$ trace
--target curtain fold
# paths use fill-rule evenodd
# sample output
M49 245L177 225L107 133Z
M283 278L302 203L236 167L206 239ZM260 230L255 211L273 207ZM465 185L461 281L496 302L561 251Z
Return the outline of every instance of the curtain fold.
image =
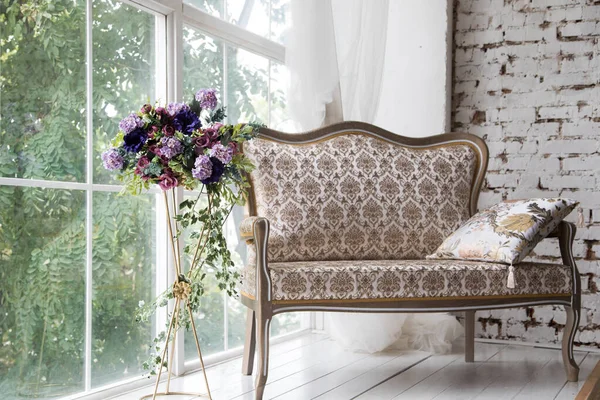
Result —
M381 94L388 26L389 0L291 0L291 25L286 42L286 64L290 70L291 83L288 93L288 109L293 120L305 131L345 120L354 120L373 123L376 116ZM332 338L343 347L351 350L373 353L389 348L416 349L439 353L450 351L452 341L462 334L463 329L453 316L442 314L326 313L326 329Z
M299 124L302 130L311 130L320 127L323 123L326 113L326 105L332 103L334 96L334 92L339 85L339 75L333 16L331 0L292 0L290 5L291 27L286 38L286 64L289 69L291 83L288 92L287 106L293 120ZM336 116L331 122L342 121L341 108L330 107L330 114Z

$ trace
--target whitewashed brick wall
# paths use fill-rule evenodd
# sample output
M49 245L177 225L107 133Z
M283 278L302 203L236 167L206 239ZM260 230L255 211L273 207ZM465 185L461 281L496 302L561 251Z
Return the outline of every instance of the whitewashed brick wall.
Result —
M454 5L453 130L471 132L485 139L490 149L490 165L479 208L485 207L505 199L554 196L574 198L581 202L586 227L577 232L575 251L584 289L582 319L576 340L578 344L600 347L600 53L600 0L457 0ZM478 312L477 334L481 337L510 339L549 343L559 341L566 316L560 306ZM557 242L553 239L545 241L534 250L533 258L560 262ZM567 219L575 223L578 214L574 213Z

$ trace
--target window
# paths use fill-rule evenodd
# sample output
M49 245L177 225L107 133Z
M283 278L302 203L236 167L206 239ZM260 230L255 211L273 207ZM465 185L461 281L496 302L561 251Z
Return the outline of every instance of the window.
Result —
M0 389L7 399L63 396L89 393L120 382L139 379L150 341L164 326L165 311L159 312L152 324L140 325L133 318L140 301L148 302L167 287L167 257L162 198L156 190L137 197L119 196L120 184L102 168L99 156L117 130L119 119L144 102L186 100L200 87L217 87L228 110L229 122L257 119L279 130L289 126L283 99L287 85L281 41L286 1L219 0L208 2L88 0L33 0L5 6L0 18L5 27L0 32L0 86L0 282ZM199 332L205 354L215 354L241 346L244 334L245 307L215 289L208 294L202 315L197 315ZM300 329L307 321L295 315L286 315L273 322L273 336ZM186 337L185 345L177 350L176 373L194 367L195 351ZM245 257L245 246L237 241L236 223L244 213L238 209L226 228L240 264ZM183 63L174 61L181 50Z

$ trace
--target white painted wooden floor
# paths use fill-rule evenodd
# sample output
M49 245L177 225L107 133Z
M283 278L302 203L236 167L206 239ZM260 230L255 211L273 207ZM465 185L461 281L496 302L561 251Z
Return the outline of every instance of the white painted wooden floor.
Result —
M475 363L465 363L461 338L456 342L452 354L432 356L424 352L412 351L393 351L369 355L344 351L323 334L310 333L303 336L272 346L268 384L265 393L264 399L299 400L315 399L324 400L360 399L364 400L405 399L441 400L458 399L520 399L551 399L564 400L573 399L594 367L600 360L600 353L575 352L577 361L581 366L580 383L566 383L560 350L525 346L476 343ZM237 399L254 399L253 386L254 378L241 375L241 357L206 369L214 400ZM193 373L186 376L177 378L171 384L171 390L204 391L203 380L200 373ZM151 392L151 387L113 397L114 400L137 400L142 395ZM162 398L187 400L199 397L178 396Z

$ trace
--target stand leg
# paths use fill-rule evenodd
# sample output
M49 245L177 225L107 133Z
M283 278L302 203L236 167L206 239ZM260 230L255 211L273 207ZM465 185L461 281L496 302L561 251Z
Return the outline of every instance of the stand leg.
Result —
M465 311L465 361L470 363L474 362L474 355L475 317L475 311Z
M248 309L246 319L246 332L245 340L243 357L242 370L242 375L252 375L253 369L254 360L256 343L256 326L255 313L252 309Z
M200 361L203 374L205 381L207 392L209 400L212 400L210 389L206 373L205 365L204 364L202 355L198 338L192 310L188 302L187 306L188 312L190 316L190 319L194 336L196 347Z
M175 321L174 330L175 328L173 339L171 345L171 350L169 355L168 376L165 393L169 394L170 385L172 374L172 365L174 357L175 351L175 347L178 329L178 320L180 308L180 301L181 300L177 299L175 305L174 311L175 317Z
M163 366L168 346L168 342L170 337L174 322L176 314L174 312L170 320L169 327L167 333L165 347L161 356L161 364L157 376L155 385L152 399L155 400L156 398L158 388L163 368ZM175 305L175 309L178 309L179 303L179 299L177 299ZM169 374L171 372L169 369Z

